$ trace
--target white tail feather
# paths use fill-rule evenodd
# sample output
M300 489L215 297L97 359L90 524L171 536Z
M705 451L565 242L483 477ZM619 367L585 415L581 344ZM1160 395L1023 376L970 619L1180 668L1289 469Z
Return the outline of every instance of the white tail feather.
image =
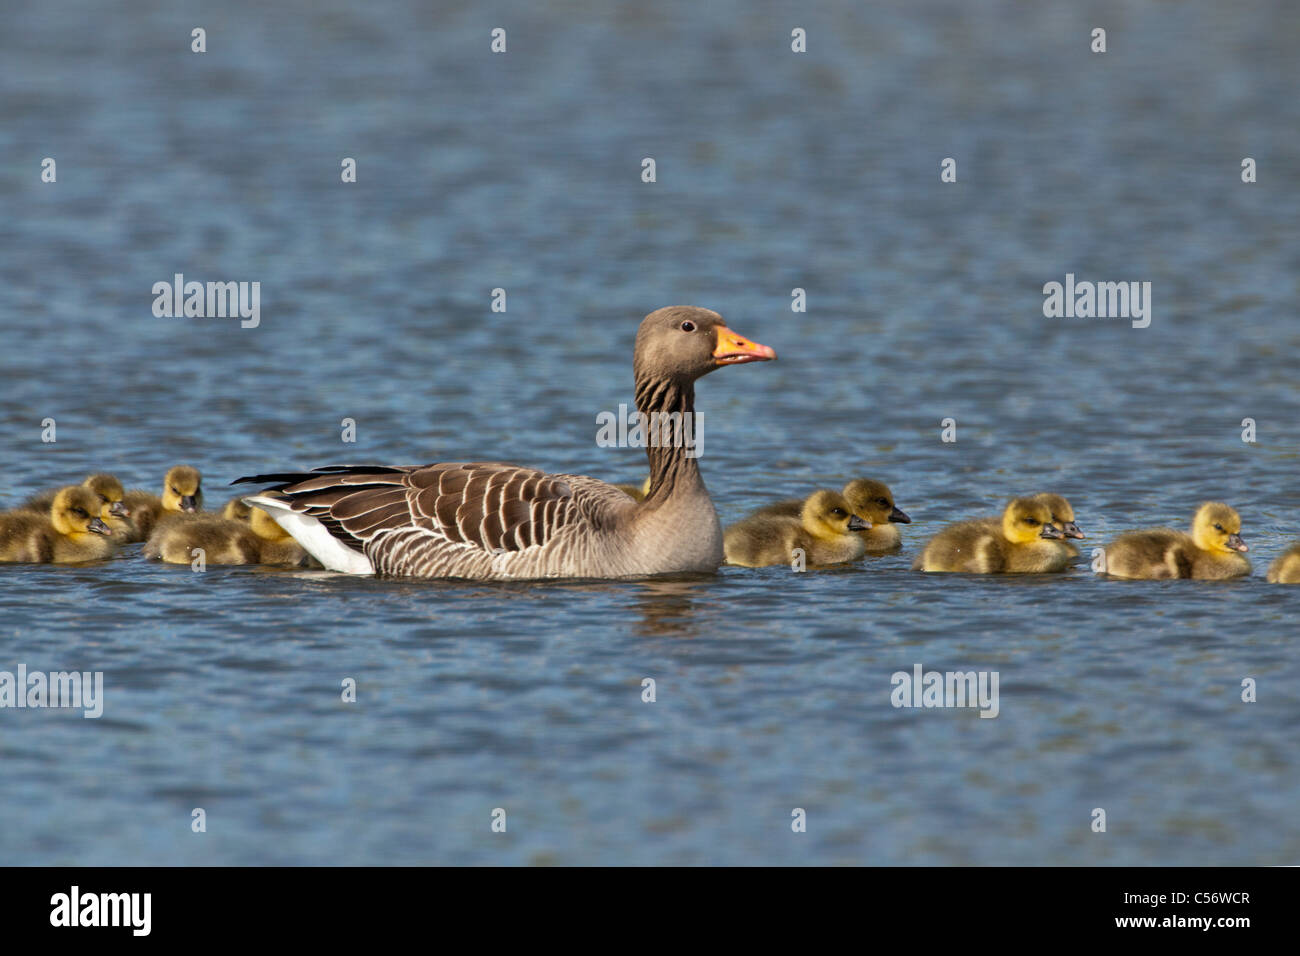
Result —
M254 495L241 499L247 504L264 510L310 554L328 570L354 574L373 574L374 570L368 558L339 541L315 518L292 510L283 499L259 495Z

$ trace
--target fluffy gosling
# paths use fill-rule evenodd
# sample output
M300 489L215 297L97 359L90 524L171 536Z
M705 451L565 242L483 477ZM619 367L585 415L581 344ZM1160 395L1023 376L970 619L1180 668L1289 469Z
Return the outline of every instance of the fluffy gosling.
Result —
M901 535L897 523L911 523L911 518L895 505L894 498L888 486L882 482L865 479L855 479L845 485L842 493L854 513L871 526L857 533L864 539L866 553L884 553L901 548ZM788 499L762 507L754 512L752 517L778 516L796 518L800 515L804 503L797 499Z
M263 509L252 508L248 522L241 522L214 515L181 515L159 525L150 537L143 550L145 557L175 564L190 564L195 558L194 549L202 549L205 565L250 565L301 566L307 554Z
M642 501L649 495L650 478L648 475L640 486L628 484L618 484L614 486L637 501Z
M1050 508L1045 504L1030 497L1011 500L1000 519L976 519L947 526L930 540L913 564L913 569L929 572L1005 573L1050 573L1064 570L1072 557L1064 545L1062 533L1052 522Z
M805 565L828 565L857 560L865 554L865 543L858 531L870 529L870 524L855 514L844 496L831 490L821 490L811 495L804 503L798 518L779 515L752 516L728 528L724 537L724 548L727 562L734 565L758 567L790 563L794 560L796 548L803 551Z
M43 515L30 511L16 511L0 515L0 562L73 563L109 558L114 549L113 532L100 516L101 502L97 494L82 486L69 486L56 492L48 514Z
M164 522L179 514L189 514L200 511L202 504L201 475L197 469L189 466L175 466L166 473L162 496L157 496L145 490L134 489L126 493L123 500L131 514L135 529L128 537L128 541L146 541L160 522Z
M1274 561L1267 572L1267 580L1271 583L1294 584L1300 584L1300 543L1298 543Z
M1123 534L1105 548L1106 573L1119 578L1144 579L1192 578L1205 579L1225 579L1247 575L1252 567L1243 554L1249 549L1240 534L1241 520L1236 510L1221 502L1206 502L1199 507L1194 517L1190 534L1169 528L1155 528Z

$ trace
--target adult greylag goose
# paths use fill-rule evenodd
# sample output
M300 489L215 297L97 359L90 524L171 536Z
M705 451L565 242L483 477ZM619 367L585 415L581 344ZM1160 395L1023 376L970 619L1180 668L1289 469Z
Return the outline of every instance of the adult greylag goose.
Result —
M667 573L716 570L723 558L723 532L698 467L695 451L680 441L647 440L651 489L639 503L611 484L579 475L553 474L502 463L445 463L422 466L330 466L306 472L246 476L235 482L274 483L274 495L249 495L248 504L263 508L327 569L359 574L484 580L633 577ZM703 308L671 307L652 312L639 324L633 359L636 407L649 423L667 424L694 414L694 382L718 367L775 359L775 351L731 332L719 314Z

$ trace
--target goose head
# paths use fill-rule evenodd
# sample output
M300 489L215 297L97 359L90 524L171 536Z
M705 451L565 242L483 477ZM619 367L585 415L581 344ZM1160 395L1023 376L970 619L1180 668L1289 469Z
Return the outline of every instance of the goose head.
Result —
M1062 531L1064 538L1084 538L1085 534L1081 530L1076 523L1074 510L1068 500L1060 495L1052 493L1043 493L1033 496L1035 500L1044 504L1049 508L1053 525Z
M699 307L674 306L657 310L646 316L639 326L634 353L634 370L638 381L670 380L680 384L689 383L720 367L776 359L773 348L750 341L729 329L718 313Z
M112 535L112 531L100 517L102 507L99 497L93 492L83 486L71 486L60 490L53 501L50 517L55 530L62 535L75 538L89 534Z
M857 515L843 495L832 490L820 490L812 494L805 502L801 511L801 525L816 538L827 540L858 531L869 530L872 524Z
M123 500L125 492L120 480L109 474L95 474L87 477L82 484L99 498L101 504L100 517L106 519L111 516L122 517L129 517L130 513Z
M1059 539L1063 537L1062 533L1052 522L1051 512L1048 506L1031 498L1019 498L1011 501L1005 508L1002 519L1003 535L1007 540L1017 544L1026 544L1041 538L1046 539Z
M1194 518L1192 528L1192 536L1197 547L1205 551L1221 553L1244 552L1250 550L1240 535L1241 521L1238 511L1221 502L1206 502L1200 506Z
M165 477L162 504L165 510L176 512L194 512L200 509L202 502L201 477L198 470L189 466L175 466L168 471Z
M885 524L889 522L910 523L911 519L907 514L896 507L891 491L885 483L864 479L857 479L848 483L842 492L856 515L872 524Z

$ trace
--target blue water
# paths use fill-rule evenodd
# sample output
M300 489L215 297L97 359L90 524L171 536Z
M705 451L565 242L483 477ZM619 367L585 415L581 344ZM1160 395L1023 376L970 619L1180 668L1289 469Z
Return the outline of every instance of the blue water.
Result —
M708 427L703 469L724 522L762 503L862 475L884 479L913 519L901 554L826 572L733 569L685 580L492 586L374 581L313 572L156 566L131 549L97 567L0 566L0 669L104 671L105 715L0 709L0 862L11 864L802 864L1272 864L1300 859L1298 589L1267 585L1264 568L1300 534L1295 304L1300 232L1300 11L1288 4L840 3L475 4L111 4L54 0L6 12L0 38L0 506L99 469L153 488L171 463L198 465L214 506L240 474L332 463L498 459L634 483L645 467L637 450L597 448L594 416L631 400L631 341L639 317L662 304L703 304L780 353L780 362L719 371L698 388ZM1047 579L922 576L906 570L922 541L948 521L996 511L1007 496L1044 489L1069 495L1092 547L1131 527L1186 524L1199 501L1218 497L1240 509L1255 575L1233 582L1113 582L1080 570ZM914 666L1000 673L1000 715L890 707L890 674ZM1151 281L1153 324L1043 317L1043 283L1079 279ZM198 280L261 282L261 321L154 318L151 287L179 272ZM1088 52L1092 27L1108 28L1108 53ZM793 27L808 30L808 54L789 52ZM342 157L358 160L358 182L339 183ZM488 52L495 26L507 28L507 54ZM957 159L957 184L939 182L942 158ZM207 29L207 54L189 52L193 27ZM1240 182L1244 156L1258 161L1258 183ZM45 156L57 159L57 184L39 181ZM1258 703L1240 701L1244 677L1258 681ZM790 312L794 287L807 289L808 312ZM357 422L356 444L340 442L342 418ZM657 183L640 182L645 156L656 158ZM794 807L808 812L807 833L790 831ZM193 808L206 810L207 832L190 832Z

